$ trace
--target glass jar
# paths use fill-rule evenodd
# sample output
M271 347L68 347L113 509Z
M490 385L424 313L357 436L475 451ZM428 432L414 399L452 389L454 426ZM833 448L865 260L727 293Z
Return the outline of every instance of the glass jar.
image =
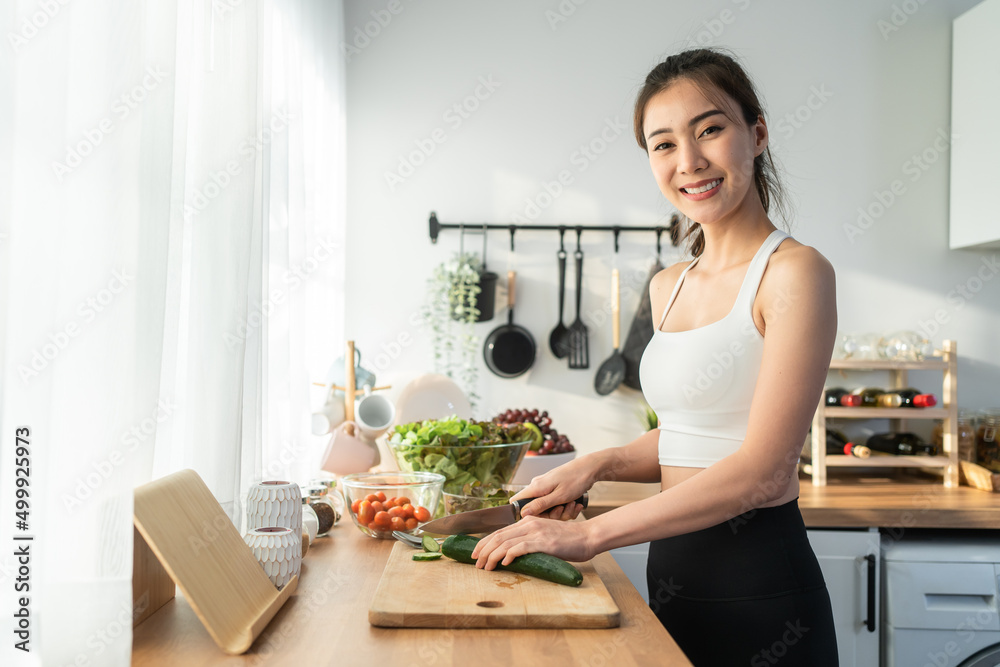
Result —
M957 419L958 443L958 459L972 462L976 461L976 432L972 416L964 410L960 410ZM939 452L944 453L943 438L943 421L937 421L934 426L932 438L933 443Z
M984 412L979 421L976 431L976 462L985 467L995 470L1000 470L1000 443L997 431L1000 426L1000 409L993 409Z

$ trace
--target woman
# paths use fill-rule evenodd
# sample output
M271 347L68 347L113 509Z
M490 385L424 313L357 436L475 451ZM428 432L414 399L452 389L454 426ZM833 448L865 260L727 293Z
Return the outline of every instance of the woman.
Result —
M717 51L700 49L674 55L653 69L637 99L634 119L637 142L646 150L654 178L667 200L690 220L692 261L671 266L655 276L649 289L656 331L643 356L639 373L646 399L660 417L660 426L627 445L587 455L535 479L518 497L539 497L522 511L526 518L483 539L474 551L478 567L491 569L524 553L541 552L580 562L609 549L650 541L647 581L652 610L695 665L837 665L838 659L829 595L798 510L797 460L825 381L837 329L834 270L823 256L777 230L767 214L780 203L781 190L770 159L766 121L752 84L735 60ZM581 522L540 520L574 518L582 508L571 502L599 480L661 482L661 494Z

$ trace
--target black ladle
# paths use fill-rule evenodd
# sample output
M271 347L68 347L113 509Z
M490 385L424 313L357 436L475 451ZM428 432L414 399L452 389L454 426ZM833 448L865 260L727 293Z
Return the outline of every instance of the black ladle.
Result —
M620 385L626 375L626 361L620 350L620 306L619 283L619 272L616 266L612 272L612 286L611 293L612 297L613 339L614 350L612 356L603 362L599 368L595 377L595 390L600 396L608 395ZM615 233L616 239L615 250L617 255L617 229Z
M549 343L552 352L556 358L564 358L569 355L568 329L563 322L566 262L567 254L563 245L563 230L560 230L560 248L557 254L559 269L559 322L550 334Z

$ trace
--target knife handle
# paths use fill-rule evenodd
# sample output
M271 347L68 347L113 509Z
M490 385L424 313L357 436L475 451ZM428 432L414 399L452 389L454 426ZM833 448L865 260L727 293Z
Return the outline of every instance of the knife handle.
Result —
M521 510L523 507L537 499L538 498L523 498L525 499L512 500L511 503L515 509L516 520L521 520ZM584 510L588 507L589 501L589 496L586 491L582 496L573 501L582 505ZM565 507L565 504L558 506ZM548 509L552 509L557 506L553 506L553 508Z

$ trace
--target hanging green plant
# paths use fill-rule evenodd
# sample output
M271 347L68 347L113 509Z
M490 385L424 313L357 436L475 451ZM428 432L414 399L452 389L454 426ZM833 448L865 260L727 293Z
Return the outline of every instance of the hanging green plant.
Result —
M477 300L481 291L480 282L481 261L474 253L457 253L453 258L435 267L428 280L427 298L423 310L423 316L431 331L435 372L446 375L458 382L474 407L478 398L478 363L480 339L475 333L473 325L480 319L480 311L477 307Z

